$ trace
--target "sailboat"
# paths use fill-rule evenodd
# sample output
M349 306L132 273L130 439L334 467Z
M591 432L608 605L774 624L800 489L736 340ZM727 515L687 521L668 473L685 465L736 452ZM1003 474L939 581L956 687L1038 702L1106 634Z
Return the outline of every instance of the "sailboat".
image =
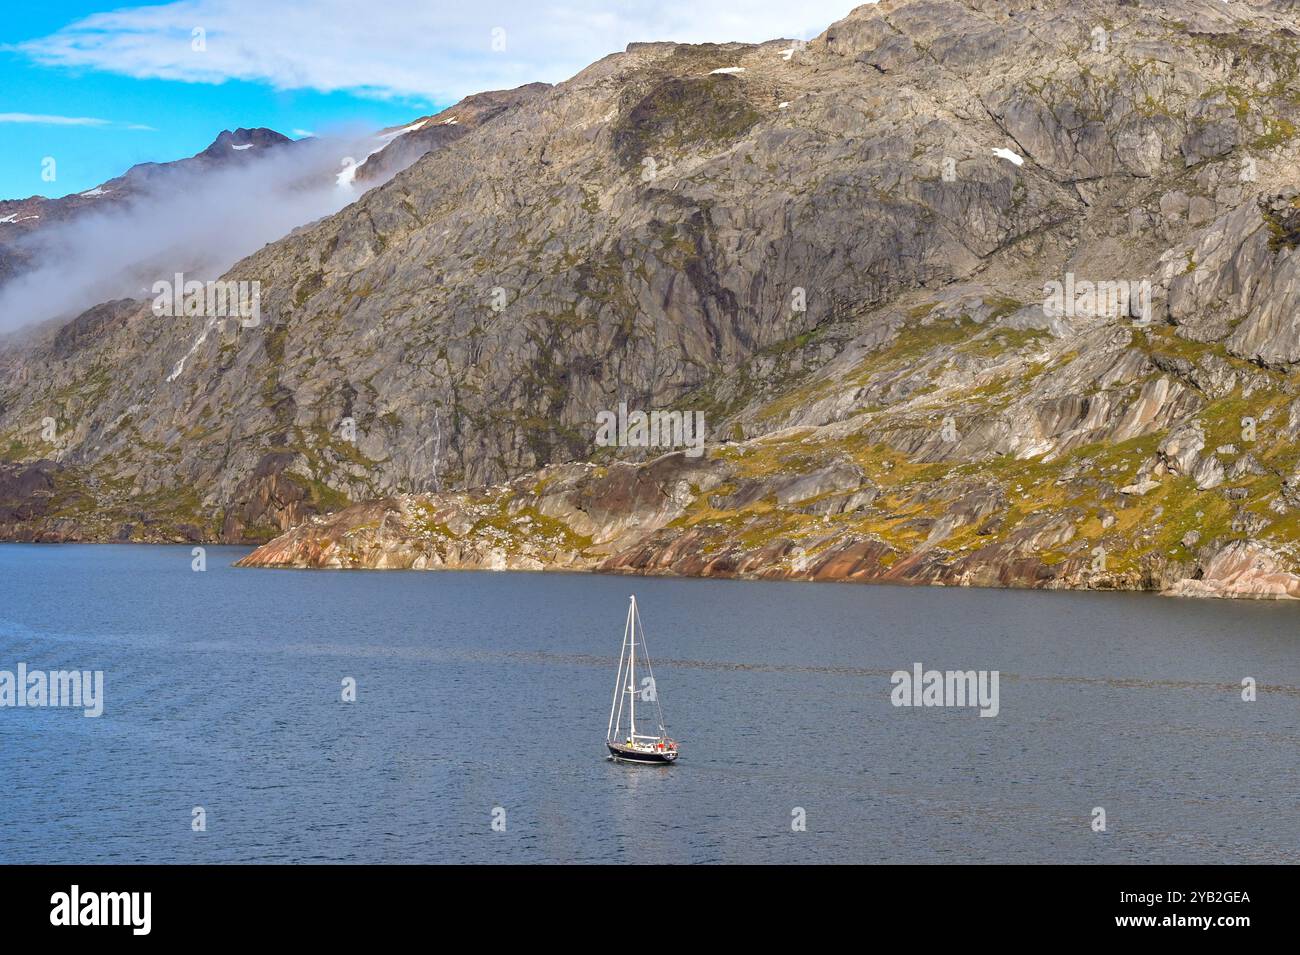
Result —
M611 759L638 763L671 764L679 756L677 743L667 735L650 660L645 648L644 632L640 619L635 595L630 600L607 732L607 746ZM657 733L646 734L638 732L636 721L636 704L639 698L644 703L653 701ZM637 656L639 646L647 675L642 677L642 684L637 683ZM627 733L622 730L625 703L627 711ZM636 640L640 631L641 641Z

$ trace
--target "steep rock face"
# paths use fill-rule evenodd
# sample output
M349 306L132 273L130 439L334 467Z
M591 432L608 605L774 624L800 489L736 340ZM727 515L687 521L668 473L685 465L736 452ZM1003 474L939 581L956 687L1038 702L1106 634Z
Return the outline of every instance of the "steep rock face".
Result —
M8 539L21 540L60 540L58 531L46 528L45 521L52 508L52 500L56 492L56 478L57 466L48 461L39 461L26 465L0 465L0 530Z
M189 488L188 520L219 540L261 540L295 526L272 547L278 562L447 566L590 566L624 570L1044 586L1164 587L1201 566L1184 538L1195 530L1203 548L1258 536L1290 567L1296 525L1290 424L1295 350L1296 12L1289 4L912 1L862 6L809 44L634 45L555 87L491 95L490 117L449 133L390 183L238 264L229 277L262 281L262 324L253 329L130 313L69 359L45 343L0 358L41 385L0 392L0 432L13 460L57 459L63 484L93 500L87 535L117 534L132 503ZM703 412L712 446L689 477L661 483L655 449L596 446L595 414L619 405ZM496 525L488 502L561 524L536 538ZM455 534L426 539L419 514L430 507ZM308 518L369 498L341 524ZM405 136L446 128L470 99ZM1110 289L1051 299L1050 285ZM62 423L57 443L39 439L44 416ZM366 537L375 514L385 530L382 543Z
M1213 555L1203 568L1199 577L1180 580L1167 590L1171 595L1255 598L1300 598L1300 575L1285 570L1275 554L1256 544L1239 541L1232 543Z
M1212 223L1191 246L1170 250L1162 259L1162 280L1168 289L1168 314L1183 336L1196 341L1221 341L1229 353L1267 366L1286 369L1300 360L1300 251L1287 230L1291 212L1300 212L1300 189L1291 187L1276 195L1262 195L1255 203L1247 203Z
M114 330L124 325L130 315L138 310L139 302L133 299L119 299L94 306L58 329L50 344L51 354L60 359L70 359L83 348L92 348L102 339L112 334Z

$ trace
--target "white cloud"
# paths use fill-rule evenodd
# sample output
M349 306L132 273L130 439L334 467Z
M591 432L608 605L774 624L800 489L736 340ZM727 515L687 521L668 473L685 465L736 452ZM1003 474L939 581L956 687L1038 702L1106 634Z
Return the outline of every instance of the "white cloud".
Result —
M109 120L87 117L75 117L56 115L20 113L0 113L0 123L84 126L104 126L111 125Z
M131 130L144 130L155 131L153 127L140 124L119 124L106 119L90 117L76 117L47 114L9 113L0 113L0 123L102 127L122 125Z
M410 0L358 5L355 0L319 0L308 5L294 0L184 0L155 6L137 6L89 16L47 36L11 47L46 65L98 69L134 77L212 83L233 79L265 83L280 89L342 90L443 102L486 89L511 87L536 80L556 82L633 41L756 42L784 37L809 39L849 12L854 0L674 0L613 6L608 0L486 0L473 4Z

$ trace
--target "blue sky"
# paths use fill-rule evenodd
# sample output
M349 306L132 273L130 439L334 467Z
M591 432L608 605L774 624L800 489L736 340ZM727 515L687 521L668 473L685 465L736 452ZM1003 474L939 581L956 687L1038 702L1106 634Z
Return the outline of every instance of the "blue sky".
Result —
M225 128L267 126L288 135L391 126L451 104L469 93L537 81L557 82L634 40L669 40L691 42L812 37L853 8L855 0L605 0L480 0L473 4L443 0L196 0L129 6L67 0L6 5L0 32L0 199L82 192L142 161L166 161L197 153ZM47 156L55 160L53 183L41 179Z
M203 150L223 128L267 126L288 135L327 131L344 123L379 128L393 125L442 105L430 98L411 96L383 99L342 90L325 93L310 88L278 89L261 81L229 80L219 83L192 83L163 79L137 78L93 68L40 65L18 51L0 50L0 114L106 120L102 125L66 125L43 121L0 122L0 199L24 198L34 194L54 196L83 191L118 175L137 162L174 160ZM16 4L6 7L2 42L7 46L50 35L96 10L93 3L59 1L36 4ZM44 157L55 158L55 182L42 180Z

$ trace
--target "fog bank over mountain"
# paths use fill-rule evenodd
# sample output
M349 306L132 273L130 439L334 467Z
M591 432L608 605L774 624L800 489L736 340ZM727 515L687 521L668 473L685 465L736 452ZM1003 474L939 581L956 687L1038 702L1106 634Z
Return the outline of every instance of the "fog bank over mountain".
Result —
M94 198L96 203L24 235L4 250L26 265L0 288L0 333L50 319L70 319L91 306L114 299L152 297L152 283L183 271L188 279L208 280L219 276L239 260L305 224L338 211L387 177L356 182L347 169L387 141L385 137L356 133L293 141L269 147L224 142L227 132L194 160L136 168L123 177L73 199ZM218 148L239 151L261 149L264 153L238 162L213 162L208 155ZM15 228L15 222L6 222L0 229Z

